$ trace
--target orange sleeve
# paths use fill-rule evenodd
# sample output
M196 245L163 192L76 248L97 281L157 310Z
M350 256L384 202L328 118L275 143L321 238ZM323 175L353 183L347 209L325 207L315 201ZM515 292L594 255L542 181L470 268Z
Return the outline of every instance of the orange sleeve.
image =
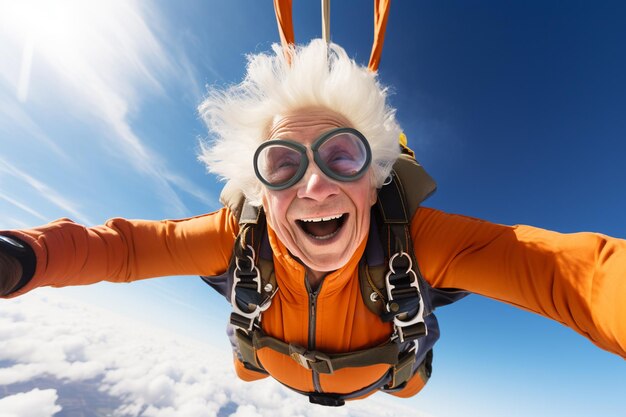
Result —
M238 228L237 222L229 210L224 208L213 213L187 219L158 221L111 219L101 226L85 227L66 219L61 219L37 228L6 232L29 244L36 254L36 271L26 286L9 297L15 297L38 287L47 286L58 287L89 284L101 281L126 282L152 277L175 275L218 275L227 269Z
M464 216L447 214L433 209L420 208L415 215L411 226L417 259L424 277L433 287L462 289L508 303L555 320L577 331L605 350L626 357L626 241L595 233L563 234L528 226L503 226Z

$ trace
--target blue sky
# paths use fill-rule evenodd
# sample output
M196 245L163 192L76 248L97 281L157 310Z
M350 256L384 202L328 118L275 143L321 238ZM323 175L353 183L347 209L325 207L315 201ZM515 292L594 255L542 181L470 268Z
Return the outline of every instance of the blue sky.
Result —
M198 140L208 135L195 110L208 86L225 86L241 80L247 53L266 51L279 39L270 1L98 2L59 0L53 8L48 2L0 0L0 143L0 228L30 227L64 216L86 224L98 224L112 217L159 219L193 216L218 208L219 183L197 162ZM617 1L399 1L393 2L379 74L382 81L393 89L392 104L418 158L440 185L427 206L507 224L529 224L563 232L594 231L626 239L626 163L626 116L626 5ZM488 415L551 416L622 415L626 407L623 392L626 365L623 360L598 349L576 333L534 315L475 296L438 312L443 336L435 351L435 372L428 388L417 398L402 402L434 416ZM124 285L106 284L58 291L184 333L227 350L222 332L228 312L226 303L195 277L178 277ZM366 63L372 38L372 1L332 2L331 34L358 62ZM294 4L296 39L303 43L321 35L319 1Z

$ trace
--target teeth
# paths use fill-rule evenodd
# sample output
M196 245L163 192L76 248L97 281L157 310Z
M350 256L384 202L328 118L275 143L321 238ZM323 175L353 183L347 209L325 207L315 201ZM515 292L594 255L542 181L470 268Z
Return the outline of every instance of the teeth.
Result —
M342 217L344 215L340 214L338 215L336 215L327 217L313 218L305 219L301 219L302 222L323 222L338 219Z

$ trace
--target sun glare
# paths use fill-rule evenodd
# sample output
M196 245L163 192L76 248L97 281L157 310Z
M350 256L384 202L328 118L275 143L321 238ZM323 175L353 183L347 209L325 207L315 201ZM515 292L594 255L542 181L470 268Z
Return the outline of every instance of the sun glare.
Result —
M103 65L111 54L110 36L112 31L119 27L121 18L134 3L115 0L103 1L79 0L27 0L13 1L0 1L2 8L0 23L21 50L21 59L19 63L19 77L16 81L16 92L19 100L23 102L27 99L33 63L49 65L66 76L84 74L86 69L92 68L96 65Z

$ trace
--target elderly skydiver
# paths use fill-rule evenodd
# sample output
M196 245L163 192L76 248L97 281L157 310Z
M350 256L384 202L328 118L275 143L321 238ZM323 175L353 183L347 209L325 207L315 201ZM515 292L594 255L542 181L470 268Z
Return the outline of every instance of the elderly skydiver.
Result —
M167 275L200 275L231 302L233 310L228 328L233 344L235 370L240 378L249 381L271 376L284 385L308 396L314 404L337 405L381 391L405 398L419 393L431 374L432 347L440 335L433 309L452 303L468 293L481 294L558 321L586 337L601 348L626 358L626 241L594 233L563 234L524 225L508 226L419 206L434 189L434 184L402 142L403 135L376 74L353 62L341 47L316 40L305 46L293 47L288 59L279 45L270 53L250 56L244 81L224 90L212 90L200 107L213 139L202 147L200 158L210 170L228 182L222 195L223 209L183 220L146 221L115 218L101 226L85 227L65 218L34 229L0 231L0 294L10 299L38 287L80 285L103 281L126 282Z

